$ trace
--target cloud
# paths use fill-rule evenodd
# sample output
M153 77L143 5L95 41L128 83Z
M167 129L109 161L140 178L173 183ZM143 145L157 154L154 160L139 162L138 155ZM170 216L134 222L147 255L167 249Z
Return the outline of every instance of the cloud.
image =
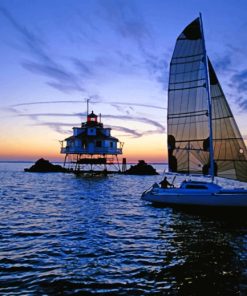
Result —
M163 89L167 89L168 74L167 70L168 64L165 54L161 54L161 56L153 54L155 42L151 28L151 25L146 22L138 9L134 6L134 2L117 1L113 0L111 1L100 1L101 7L99 15L110 27L116 34L129 41L133 42L139 51L144 61L143 65L151 76L161 85ZM132 66L138 63L134 56L120 51L115 52Z
M34 55L38 58L46 62L52 62L49 56L45 53L44 48L44 42L28 29L17 22L7 9L0 7L0 11L5 18L11 23L14 29L18 32L25 44L27 49Z
M75 127L75 123L71 123L51 122L39 121L37 117L33 114L29 114L29 118L35 121L36 122L30 125L33 126L44 126L48 127L57 132L60 134L72 135L72 131L71 130L74 125ZM161 133L160 129L151 130L142 132L143 131L137 131L137 130L124 127L115 125L110 125L112 126L105 125L105 127L109 127L113 129L115 131L119 131L125 133L125 136L129 136L135 138L139 138L145 135L156 134L157 134ZM71 129L67 130L64 130L64 127L68 127Z
M86 116L86 112L80 113L28 113L15 109L20 106L38 104L37 103L26 103L18 104L7 109L15 114L15 116L22 117L27 117L34 122L30 125L38 125L47 126L56 131L62 134L66 133L66 134L70 133L68 131L64 131L62 127L67 126L71 127L76 124L69 124L58 122L48 122L40 119L47 117L75 117L80 119ZM157 133L162 133L166 130L163 125L156 121L148 118L135 116L125 115L116 115L106 114L102 117L105 118L117 120L121 120L126 123L127 122L133 121L146 124L155 127L155 130L143 131L139 131L132 129L124 127L118 126L112 126L112 128L125 133L133 137L140 137L146 135ZM61 102L63 103L66 101L59 101L55 103ZM41 102L42 104L47 102ZM136 104L138 105L142 105L144 104Z
M124 115L108 115L106 114L102 117L105 118L111 119L134 121L139 122L154 126L160 130L160 131L164 131L165 130L164 126L159 123L158 122L147 118L141 117L130 116ZM37 118L42 117L77 117L81 118L85 116L86 116L86 112L82 113L71 113L73 114L67 113L21 113L16 116L29 117L36 120ZM61 123L60 123L61 125L63 124Z
M127 136L130 136L136 138L140 137L144 134L133 129L131 129L124 127L114 125L108 126L106 124L105 128L106 127L112 128L114 131L118 131L123 132L127 134Z
M67 133L65 134L69 133L61 128L67 124L59 122L48 122L44 121L44 117L78 118L80 119L86 116L86 112L74 113L58 113L51 112L27 113L27 111L22 111L17 108L25 106L30 106L42 104L46 105L55 104L72 104L76 103L81 104L86 101L87 97L83 100L69 100L45 101L26 103L21 103L10 106L7 111L14 113L14 116L23 117L27 117L31 120L37 125L47 126L56 131L62 134ZM157 134L165 132L165 127L157 121L144 117L134 116L127 113L127 115L120 114L120 115L105 114L101 117L116 120L122 120L124 123L133 121L146 124L154 127L154 130L143 131L139 131L125 127L116 126L112 126L112 128L117 130L123 132L132 137L140 137L142 136L156 133ZM157 110L166 109L166 108L153 105L149 104L136 103L126 102L104 101L102 102L100 97L96 96L91 96L90 99L95 104L99 103L108 105L116 106L121 113L123 111L120 106L128 106L131 110L132 106L159 109ZM67 125L71 127L77 123Z
M13 113L16 115L21 113L20 112L20 111L16 109L14 105L13 106L2 108L0 108L4 111L10 113L8 112Z
M62 123L62 124L59 122L35 122L37 123L33 123L32 126L45 126L55 131L60 134L65 135L71 135L71 128L75 125L72 123ZM68 130L64 130L63 128L65 127L70 127L70 129Z
M18 116L23 117L37 117L35 118L40 117L72 117L85 116L86 114L86 112L82 113L79 114L77 112L76 114L74 113L19 113Z
M231 71L232 62L231 55L232 54L225 54L225 55L218 57L214 60L214 67L219 71L223 71L223 72L227 71Z
M246 70L239 71L231 77L231 83L228 85L232 88L235 88L237 91L239 95L238 100L237 98L236 102L241 110L246 111L247 111L247 70L245 69Z
M88 64L88 62L82 60L77 58L71 58L71 60L76 68L80 74L81 75L84 77L86 77L90 78L94 76L95 74L91 67Z
M155 42L151 30L151 26L145 21L140 12L135 6L133 2L117 1L98 1L98 16L103 21L103 25L108 24L108 27L116 33L118 37L128 40L135 46L139 52L136 56L125 50L112 48L109 57L109 51L101 50L100 57L96 54L100 47L105 48L105 44L102 44L101 31L95 27L90 14L85 18L82 17L78 18L79 12L74 11L74 14L80 22L80 34L89 36L91 34L98 38L93 50L94 56L87 60L82 54L80 58L72 56L68 60L70 64L66 66L58 56L53 56L48 46L37 33L18 22L9 11L4 8L0 8L0 11L9 22L18 34L26 52L32 56L21 62L22 67L33 74L42 76L47 78L46 84L64 93L73 92L87 92L87 85L86 80L90 79L98 82L102 79L106 80L115 73L127 75L140 73L143 69L163 87L161 88L166 88L168 77L167 70L168 64L164 54L160 55L154 54L155 50L153 48ZM77 46L81 45L82 40L79 38ZM78 26L74 23L76 29L78 32ZM84 43L90 42L85 39Z
M29 71L33 73L37 74L50 78L55 81L48 81L47 84L63 92L74 91L84 92L85 90L80 84L78 80L75 75L54 63L49 64L45 63L39 63L26 61L22 63L22 66Z
M92 96L88 96L88 98L85 98L81 100L66 100L46 101L40 101L30 102L15 104L9 107L9 108L13 108L23 106L36 105L45 104L43 105L50 104L80 104L84 102L89 98L90 99L90 103L96 104L100 103L105 104L109 104L113 106L115 105L119 105L132 106L149 108L163 110L161 109L165 110L168 108L158 106L156 105L147 104L128 102L108 101L102 101L102 100L99 96L96 95Z
M159 132L163 132L165 130L164 126L159 123L159 122L146 118L142 117L138 117L123 115L104 115L103 118L116 119L120 119L126 121L134 121L143 123L148 124L154 126L158 129Z
M117 0L119 1L111 0L101 1L100 0L99 5L100 5L99 16L103 19L110 24L111 27L114 31L125 39L129 39L133 41L141 48L146 41L152 39L149 27L144 20L139 11L135 7L133 2L128 2Z
M247 69L243 69L245 70L240 71L232 76L231 80L233 84L237 87L237 89L240 93L245 92L247 91Z
M245 99L242 97L240 97L239 100L237 100L238 105L241 110L246 111L247 111L247 99Z
M81 82L76 75L69 71L60 63L54 59L51 58L52 54L48 52L48 48L44 41L39 38L38 35L32 32L28 29L22 25L4 8L0 6L0 11L5 18L11 23L13 27L19 34L24 45L26 49L35 61L31 61L27 60L21 63L24 68L29 71L36 74L44 76L49 78L47 84L59 90L64 92L73 91L77 91L81 92L85 90Z

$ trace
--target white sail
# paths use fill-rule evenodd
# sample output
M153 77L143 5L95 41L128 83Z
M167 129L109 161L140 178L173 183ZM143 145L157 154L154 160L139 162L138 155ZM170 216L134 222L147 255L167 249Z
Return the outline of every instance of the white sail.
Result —
M235 179L247 182L247 150L244 142L237 125L226 99L210 60L208 60L209 66L210 82L212 106L213 134L214 157L217 167L217 176Z
M215 162L214 173L219 176L243 181L247 181L247 150L225 97L212 66L205 53L200 19L198 18L188 25L178 37L170 65L170 70L168 96L168 113L167 117L168 125L168 148L169 170L173 172L188 173L209 174L210 158L213 157ZM210 117L210 112L208 102L208 94L211 94L210 99L212 110L212 134L210 135L209 123ZM213 141L213 150L210 152L210 141L211 137ZM210 89L207 88L207 81L209 75Z
M168 145L169 167L170 171L184 173L202 173L204 167L209 161L209 152L205 147L205 140L209 138L207 93L206 84L206 74L204 60L203 40L201 34L199 17L189 25L185 29L180 35L177 40L170 66L170 71L168 97Z

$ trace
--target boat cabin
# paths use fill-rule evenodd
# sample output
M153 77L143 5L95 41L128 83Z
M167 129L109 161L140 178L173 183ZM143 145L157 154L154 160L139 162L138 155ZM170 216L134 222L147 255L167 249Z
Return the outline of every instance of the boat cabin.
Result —
M221 189L222 188L218 185L214 183L205 182L199 181L186 181L186 180L181 183L180 189L198 190L204 190L213 191Z

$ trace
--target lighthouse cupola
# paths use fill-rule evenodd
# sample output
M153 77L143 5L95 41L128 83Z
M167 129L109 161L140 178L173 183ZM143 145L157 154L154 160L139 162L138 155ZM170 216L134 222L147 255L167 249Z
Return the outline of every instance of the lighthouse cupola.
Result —
M92 111L89 115L88 113L87 120L87 124L92 125L97 125L98 121L97 118L98 120L98 116Z

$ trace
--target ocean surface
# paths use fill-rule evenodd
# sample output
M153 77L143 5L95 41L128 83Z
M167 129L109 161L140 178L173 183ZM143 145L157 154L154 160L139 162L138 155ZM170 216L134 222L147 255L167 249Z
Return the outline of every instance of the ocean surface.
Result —
M32 164L14 163L0 163L0 295L191 295L247 295L247 219L215 217L168 208L158 208L140 200L141 193L155 182L160 180L163 176L136 176L114 175L99 178L85 178L77 177L72 174L54 173L26 173L22 170ZM156 165L157 170L162 173L164 166Z

